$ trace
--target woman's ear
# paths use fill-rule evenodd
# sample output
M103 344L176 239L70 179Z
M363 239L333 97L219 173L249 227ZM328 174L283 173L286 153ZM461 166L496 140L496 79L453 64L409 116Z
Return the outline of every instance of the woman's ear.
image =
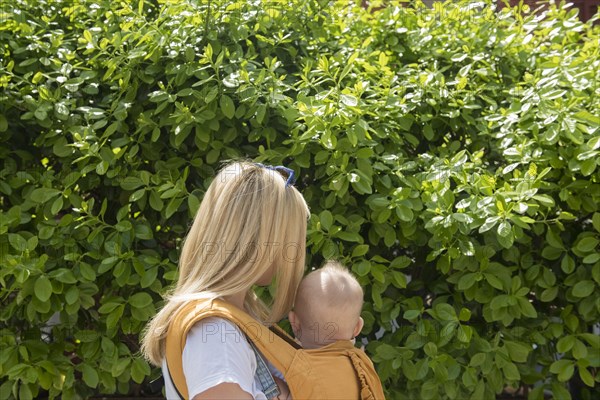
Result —
M288 317L293 331L296 338L299 338L301 331L300 321L299 320L296 313L293 311L288 312Z
M353 333L353 337L354 337L358 336L362 329L364 325L364 321L362 317L359 317Z

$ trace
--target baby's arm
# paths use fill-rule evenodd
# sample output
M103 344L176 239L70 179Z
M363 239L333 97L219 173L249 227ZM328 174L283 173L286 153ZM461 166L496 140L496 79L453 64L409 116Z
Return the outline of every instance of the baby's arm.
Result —
M278 386L280 392L279 396L272 399L270 400L292 400L292 399L287 383L283 380L275 376L274 375L274 379Z

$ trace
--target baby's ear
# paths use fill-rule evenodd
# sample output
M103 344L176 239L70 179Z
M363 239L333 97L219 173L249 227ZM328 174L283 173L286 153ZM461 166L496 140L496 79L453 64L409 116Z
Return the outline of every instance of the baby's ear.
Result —
M359 320L358 320L354 330L353 335L354 338L359 335L364 325L364 321L362 317L359 317Z
M300 323L298 318L295 312L291 310L288 314L288 317L293 331L296 338L298 338L300 330Z

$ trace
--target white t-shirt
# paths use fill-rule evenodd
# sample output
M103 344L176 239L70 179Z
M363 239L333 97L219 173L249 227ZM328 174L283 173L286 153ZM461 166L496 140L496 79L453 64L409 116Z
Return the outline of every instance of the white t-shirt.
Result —
M255 353L237 326L225 319L216 317L211 317L198 322L188 333L182 359L183 369L187 384L190 399L197 395L221 383L237 383L241 389L250 394L257 400L267 400L260 388L259 382L255 378L255 373L257 366ZM165 359L163 360L162 367L165 383L166 399L171 400L179 399L168 372Z

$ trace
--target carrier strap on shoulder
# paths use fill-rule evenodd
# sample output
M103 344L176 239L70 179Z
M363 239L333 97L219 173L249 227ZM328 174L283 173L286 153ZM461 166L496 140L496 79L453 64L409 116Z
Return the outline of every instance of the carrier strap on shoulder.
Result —
M385 399L380 380L375 378L365 371L370 370L375 371L372 363L364 353L360 352L350 352L348 353L354 368L357 374L357 377L360 382L360 400L381 400Z
M183 369L182 356L189 330L198 322L205 318L212 317L220 317L228 320L235 324L269 361L285 376L295 356L295 350L293 346L280 336L282 332L275 333L242 310L220 299L203 299L189 302L178 311L168 330L166 339L165 352L167 367L171 376L173 384L184 399L188 399L189 395Z

